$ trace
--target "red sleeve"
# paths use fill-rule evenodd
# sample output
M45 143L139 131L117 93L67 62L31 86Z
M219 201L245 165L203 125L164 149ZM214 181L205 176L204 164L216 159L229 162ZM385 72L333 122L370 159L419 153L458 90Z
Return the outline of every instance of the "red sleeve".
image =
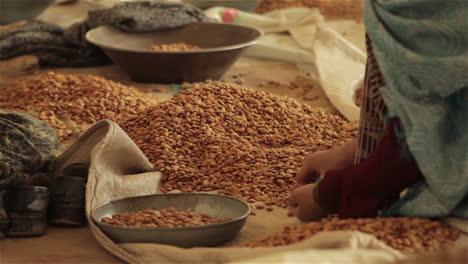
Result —
M370 157L358 164L341 170L331 171L327 172L322 180L317 187L318 195L321 204L324 208L336 213L342 218L361 217L373 217L377 216L378 211L393 202L398 198L401 191L424 178L414 160L406 161L401 157L401 149L394 128L395 122L391 122L385 136L382 141Z

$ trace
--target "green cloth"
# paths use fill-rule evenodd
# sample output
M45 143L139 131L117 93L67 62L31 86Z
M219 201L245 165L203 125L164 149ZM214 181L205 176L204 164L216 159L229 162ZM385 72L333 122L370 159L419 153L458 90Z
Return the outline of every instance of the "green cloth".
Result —
M389 115L400 119L410 151L423 173L425 180L411 187L408 194L381 215L398 215L418 217L443 217L452 215L468 219L468 31L468 0L367 0L365 11L365 23L376 60L385 80L385 85L381 90Z

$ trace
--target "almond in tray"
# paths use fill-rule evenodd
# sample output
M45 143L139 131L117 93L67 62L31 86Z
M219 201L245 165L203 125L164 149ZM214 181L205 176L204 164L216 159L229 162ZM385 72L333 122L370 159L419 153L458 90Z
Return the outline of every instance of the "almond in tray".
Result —
M115 214L111 217L104 217L101 222L118 226L131 227L129 226L138 227L188 227L199 226L223 222L232 220L232 218L219 219L203 214L190 211L178 210L173 207L159 209L161 210L150 209L126 213Z
M149 49L149 50L154 51L190 51L201 50L201 47L180 42L181 43L174 43L158 45L152 45Z

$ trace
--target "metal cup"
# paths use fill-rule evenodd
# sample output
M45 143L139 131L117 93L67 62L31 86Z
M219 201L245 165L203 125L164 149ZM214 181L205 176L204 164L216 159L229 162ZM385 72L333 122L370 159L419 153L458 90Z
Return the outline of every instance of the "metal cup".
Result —
M86 178L69 176L56 177L52 186L51 203L49 210L49 221L54 224L64 226L73 226L77 227L86 225L87 222L85 212L85 200Z
M6 234L9 236L39 236L45 234L47 229L47 211L49 200L49 191L47 187L26 185L20 185L18 186L14 186L8 189L4 197L4 206L9 218L9 222Z

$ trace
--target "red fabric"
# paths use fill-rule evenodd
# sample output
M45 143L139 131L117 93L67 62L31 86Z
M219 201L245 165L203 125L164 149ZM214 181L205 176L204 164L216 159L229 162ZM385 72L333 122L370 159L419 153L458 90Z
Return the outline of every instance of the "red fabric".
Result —
M401 149L393 127L398 123L396 121L392 121L382 141L373 153L367 159L356 165L340 170L331 171L327 172L318 187L319 200L324 207L336 213L342 218L365 217L376 217L379 210L393 202L398 198L400 192L410 186L423 179L423 177L415 161L405 161L400 157Z

